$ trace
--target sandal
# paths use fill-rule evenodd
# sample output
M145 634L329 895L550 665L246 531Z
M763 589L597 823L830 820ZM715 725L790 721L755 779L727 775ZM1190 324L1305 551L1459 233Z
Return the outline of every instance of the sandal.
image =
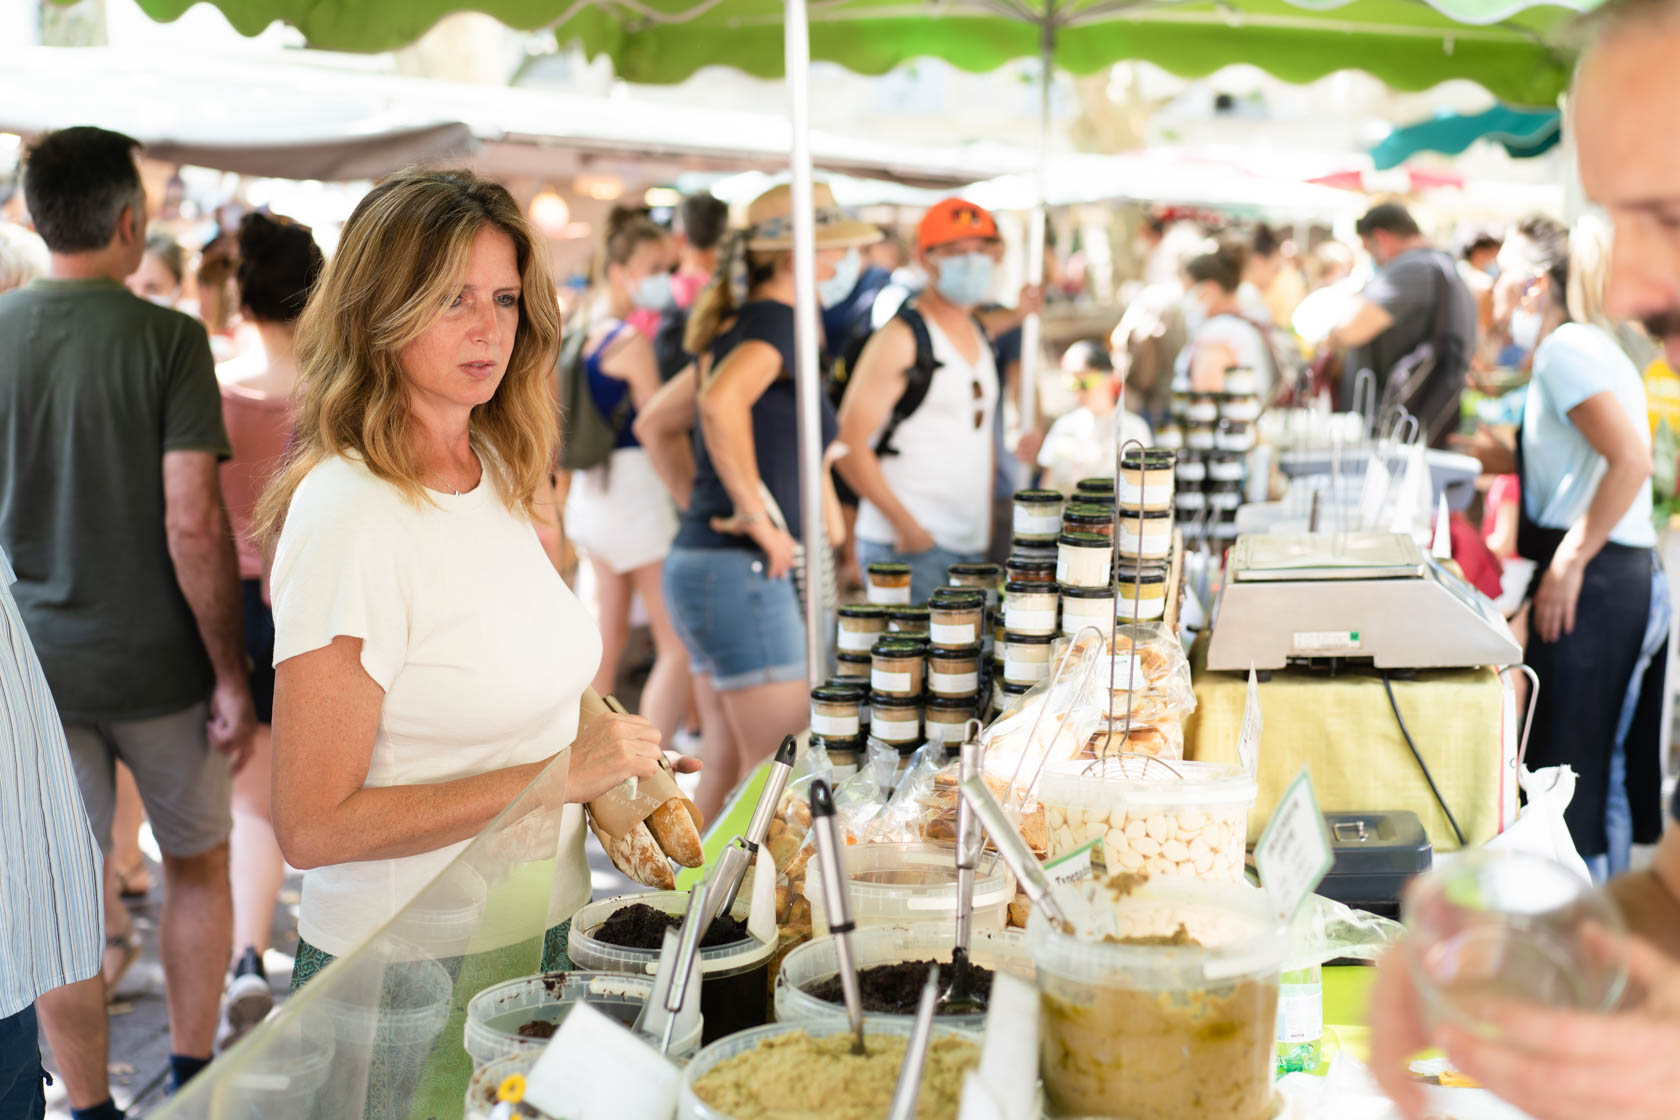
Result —
M101 968L108 1002L114 997L117 986L143 951L143 941L138 930L131 928L127 933L107 936ZM114 963L112 954L118 954Z
M143 900L148 897L152 886L148 868L142 858L134 867L127 870L113 869L119 888L120 897L126 900Z

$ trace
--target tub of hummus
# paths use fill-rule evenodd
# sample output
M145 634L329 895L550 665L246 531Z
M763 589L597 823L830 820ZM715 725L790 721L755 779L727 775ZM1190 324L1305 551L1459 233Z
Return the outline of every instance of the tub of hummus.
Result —
M1159 880L1139 886L1129 876L1081 887L1113 921L1103 932L1072 933L1035 910L1028 931L1028 944L1036 966L1041 1008L1040 1068L1049 1116L1105 1117L1115 1120L1265 1120L1273 1114L1273 1043L1281 967L1287 948L1287 930L1274 916L1264 893L1248 885Z
M871 1022L866 1029L867 1055L852 1055L853 1036L843 1019L837 1023L776 1024L736 1034L704 1049L685 1071L677 1113L678 1120L806 1120L819 1116L827 1120L878 1120L888 1114L909 1037L910 1023ZM978 1035L935 1024L915 1114L918 1120L956 1120L965 1073L978 1067L981 1049Z

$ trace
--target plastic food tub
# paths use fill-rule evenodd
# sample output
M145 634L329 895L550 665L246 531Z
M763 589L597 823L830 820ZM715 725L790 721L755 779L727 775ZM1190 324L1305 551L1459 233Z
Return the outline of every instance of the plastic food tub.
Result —
M1170 880L1146 884L1114 902L1101 887L1087 886L1087 892L1112 906L1119 939L1081 939L1062 930L1041 911L1034 911L1027 941L1036 966L1041 1009L1040 1070L1050 1116L1110 1117L1119 1120L1265 1120L1273 1114L1274 1041L1280 972L1287 948L1287 930L1276 920L1263 892L1245 885ZM1195 944L1160 944L1187 935ZM1125 939L1153 939L1156 943L1128 943Z
M733 944L700 950L702 965L701 1011L703 1018L702 1045L741 1030L761 1025L769 1019L769 965L777 944L748 938ZM567 953L574 964L585 970L651 976L657 969L659 950L630 949L596 940L595 931L613 914L623 907L640 902L673 915L683 915L689 903L688 892L667 891L629 894L592 902L575 915ZM730 915L744 922L750 911L750 899L743 890Z
M1045 808L1049 856L1054 859L1100 837L1108 869L1151 876L1176 875L1217 882L1242 882L1248 819L1258 793L1254 776L1233 765L1177 761L1168 763L1132 757L1122 757L1099 761L1076 760L1047 764L1040 778L1039 797Z
M527 1075L541 1054L541 1050L532 1050L502 1057L476 1068L472 1076L464 1101L463 1120L488 1120L496 1103L499 1086L510 1075Z
M775 1024L742 1032L706 1047L685 1069L676 1116L678 1120L735 1120L730 1115L712 1107L699 1097L695 1087L712 1070L728 1060L755 1050L764 1042L801 1031L814 1038L851 1033L843 1018L839 1023L797 1023ZM874 1021L866 1027L866 1041L891 1036L908 1039L912 1022ZM981 1038L974 1033L955 1029L936 1022L932 1039L956 1038L974 1045L972 1069L978 1067ZM948 1113L937 1113L918 1107L917 1120L955 1120L955 1108ZM800 1072L819 1082L836 1080L808 1067ZM846 1092L843 1082L833 1085L835 1093Z
M785 958L775 985L775 1018L780 1023L847 1023L845 1005L822 1000L803 990L808 986L834 977L839 971L834 937L824 937L803 944ZM920 926L912 928L879 927L857 930L851 939L854 958L859 971L881 964L933 960L946 964L952 957L954 929ZM1023 933L1007 931L978 933L971 937L970 958L973 963L996 972L1007 972L1031 983L1035 972ZM984 1031L986 1012L937 1016L937 1023L977 1032ZM866 1013L867 1022L905 1023L913 1021L913 1014Z
M899 843L847 846L841 855L849 877L850 900L854 922L860 926L909 926L926 923L940 923L942 930L954 931L957 900L957 876L953 848L925 844ZM1006 926L1008 905L1016 893L1013 876L1002 863L986 857L975 875L972 928L976 931L1000 931ZM819 859L815 856L807 872L808 895L812 908L813 933L820 935L828 931L821 890L810 890L810 885L821 883Z
M541 1053L549 1039L520 1037L518 1029L536 1018L559 1024L577 1003L586 1003L627 1027L632 1027L653 990L653 978L619 973L589 972L559 972L525 977L486 988L468 1002L463 1045L473 1060L475 1071L494 1060L519 1052ZM688 1035L673 1038L670 1057L681 1064L699 1050L702 1028L699 1021Z

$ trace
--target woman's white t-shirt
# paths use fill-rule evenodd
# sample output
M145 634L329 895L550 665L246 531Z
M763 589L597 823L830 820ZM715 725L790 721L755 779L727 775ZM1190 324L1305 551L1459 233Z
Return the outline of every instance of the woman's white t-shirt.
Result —
M577 730L580 700L600 661L603 646L594 622L553 568L527 518L504 507L489 471L476 489L460 496L428 491L432 504L415 504L356 460L336 456L310 470L293 497L275 555L272 577L276 665L345 636L362 638L361 664L385 693L365 788L437 783L549 758L572 743ZM304 874L299 937L327 953L341 955L397 914L471 841L410 857L334 864ZM590 893L580 806L565 807L548 910L553 925L587 903Z

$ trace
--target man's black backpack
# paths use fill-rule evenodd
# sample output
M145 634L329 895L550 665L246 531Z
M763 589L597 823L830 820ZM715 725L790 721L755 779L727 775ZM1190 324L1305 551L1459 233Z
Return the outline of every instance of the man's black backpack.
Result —
M898 454L891 441L898 429L921 405L927 397L934 375L941 365L934 354L931 335L925 318L907 301L894 315L894 319L901 320L910 328L915 342L915 359L906 372L906 386L875 443L874 451L877 456ZM829 392L837 409L850 383L850 374L874 332L860 332L854 336L832 368ZM991 346L983 325L977 316L974 320L984 345Z
M559 463L566 470L586 470L605 464L611 457L618 435L629 421L632 406L628 393L611 416L603 415L589 390L586 363L586 347L591 331L588 323L584 322L563 333L558 365L562 434Z

